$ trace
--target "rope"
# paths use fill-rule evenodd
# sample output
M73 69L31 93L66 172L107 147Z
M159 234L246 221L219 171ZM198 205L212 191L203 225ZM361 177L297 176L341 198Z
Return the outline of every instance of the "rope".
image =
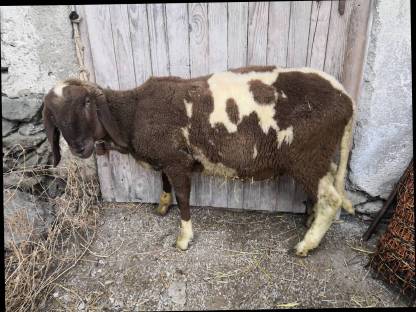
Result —
M80 21L81 23L81 18L74 9L70 14L69 17L71 21L73 30L73 37L75 41L76 52L79 66L79 78L84 81L89 81L90 76L89 72L85 66L84 61L84 50L85 48L82 43L80 35L79 26Z

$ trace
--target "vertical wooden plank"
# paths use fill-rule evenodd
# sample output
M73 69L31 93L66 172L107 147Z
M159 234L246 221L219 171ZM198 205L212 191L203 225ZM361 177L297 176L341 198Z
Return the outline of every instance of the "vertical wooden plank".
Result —
M277 211L278 209L278 202L279 194L278 183L279 179L278 178L259 182L260 186L260 197L259 201L257 205L258 209L262 210L273 211Z
M227 41L227 3L208 3L208 15L209 27L208 31L209 45L209 54L208 58L209 62L209 72L211 73L223 71L227 70L227 56L228 52ZM210 205L214 207L227 207L228 185L228 181L220 177L209 177L210 181L212 196Z
M269 2L249 2L248 23L248 32L247 55L247 65L263 65L266 63L267 55L267 39L268 17L268 10ZM259 181L246 180L243 186L243 208L252 210L259 209L262 193L261 190L264 183ZM262 195L266 196L265 201L270 203L270 194L264 194Z
M88 35L90 42L91 52L95 73L95 78L97 83L103 86L118 89L119 85L117 75L114 74L117 72L111 27L110 16L108 7L103 5L88 5L84 7L85 19L88 25ZM112 173L112 164L108 154L101 156L96 155L101 191L104 201L112 201L116 200L116 190L113 184Z
M136 79L136 83L140 85L152 75L152 68L149 43L149 35L146 5L144 4L129 4L128 6L129 24L132 49L134 63L134 67Z
M189 78L190 74L189 53L189 45L188 22L187 3L168 3L164 5L166 8L167 34L169 50L169 54L170 74L179 76L183 78Z
M247 62L247 40L248 18L248 2L228 2L228 27L227 31L228 35L228 59L227 64L228 68L236 68L246 66ZM243 182L236 180L229 180L228 185L227 208L243 208L244 198L244 193Z
M191 77L196 77L207 74L209 72L208 53L208 30L207 3L189 3L188 6L189 11L190 37L190 55Z
M91 51L91 47L88 32L88 27L85 15L85 6L83 5L77 5L76 4L75 9L81 18L81 21L79 25L81 41L82 41L84 48L84 64L89 74L89 79L90 81L94 82L96 81L95 77L95 73L94 69L92 56Z
M329 27L328 39L326 53L324 68L324 71L334 76L339 80L341 80L344 60L344 56L346 51L346 47L348 32L348 27L352 10L355 1L345 1L345 10L343 15L340 14L338 9L339 5L339 1L337 1L332 3L330 24Z
M170 75L169 66L169 57L167 40L166 35L166 22L165 9L164 4L147 4L147 10L149 30L149 41L151 54L152 66L152 74L156 76L166 76Z
M110 5L109 7L115 54L119 84L120 89L130 89L136 87L136 81L134 68L134 64L130 34L130 28L127 7L127 5ZM122 154L115 151L110 151L110 160L112 163L113 170L112 175L115 186L118 190L119 197L115 200L124 202L134 200L133 191L133 184L131 162L131 156Z
M235 68L239 67L246 66L247 62L247 38L248 16L248 2L229 2L228 7L228 68Z
M247 65L262 65L266 64L267 58L268 22L268 18L269 2L249 2L248 29Z
M344 58L342 82L345 88L357 103L359 94L360 86L362 81L367 41L368 41L371 22L371 10L373 1L363 0L355 0L351 12L349 30L347 36L347 41L346 50Z
M152 63L150 53L149 30L148 25L146 4L129 4L127 7L131 42L134 67L134 71L136 79L136 84L140 85L152 75ZM157 173L144 168L137 164L136 160L129 154L129 160L131 171L131 176L132 182L130 195L133 201L146 202L150 203L157 202L157 192L160 190L155 190L154 187L149 187L149 185L153 186L155 184L155 180L160 178Z
M312 5L311 1L291 1L291 11L288 46L287 63L287 67L303 67L306 63L308 43L309 31L310 23L311 5Z
M190 78L189 45L189 32L188 9L186 3L165 3L166 20L167 38L169 53L170 75L179 76L183 78ZM194 194L194 185L191 188L191 201L193 204ZM176 199L173 195L173 202L176 203Z
M228 50L227 43L228 39L227 32L227 3L208 3L209 38L209 53L208 57L209 61L209 72L211 73L223 71L227 70L227 60Z
M308 52L307 61L306 65L320 70L324 69L325 56L326 52L326 48L329 26L331 10L331 4L334 2L328 1L313 1L312 6L311 21L308 44Z
M209 73L208 46L209 42L208 35L208 26L207 3L188 3L188 9L190 30L189 37L190 47L189 45L190 69L191 77L196 77L207 74ZM210 206L212 195L211 185L208 177L201 175L193 174L193 182L192 186L193 192L191 192L191 202L195 201L191 204L201 206L206 205Z
M311 1L291 1L288 44L287 57L287 67L302 67L306 65L308 52L308 45L310 26L310 22L312 3ZM278 188L279 188L279 192L278 205L279 211L287 211L289 212L304 211L304 208L302 202L304 195L300 186L297 186L292 178L286 177L281 177Z
M290 12L290 1L277 1L275 2L271 2L269 6L268 40L267 55L267 65L275 65L285 67L287 59L287 51L289 30Z
M155 76L170 76L169 63L169 56L166 27L166 23L165 4L147 4L147 12L149 32L149 42L152 67L152 74ZM149 171L148 175L153 177L153 190L151 193L151 202L158 202L162 190L161 175L159 172Z

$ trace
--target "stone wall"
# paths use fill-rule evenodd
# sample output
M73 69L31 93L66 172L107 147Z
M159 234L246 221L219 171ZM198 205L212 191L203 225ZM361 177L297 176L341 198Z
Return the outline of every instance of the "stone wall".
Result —
M1 39L2 119L4 202L5 221L10 220L23 213L29 217L28 221L37 229L43 229L47 227L53 207L50 203L40 198L39 194L55 197L62 194L65 184L65 170L56 170L54 178L43 174L34 174L32 168L39 168L43 165L51 164L50 146L47 140L42 120L42 100L45 94L60 80L78 76L78 66L72 34L72 27L69 16L71 10L69 6L24 6L14 7L1 7ZM69 155L67 144L63 141L61 145L63 160L60 164L61 168L67 165L69 159L75 159ZM87 165L89 175L96 175L95 160L92 156L89 161L79 163ZM5 225L6 245L10 236ZM19 241L23 238L14 238ZM42 226L43 221L48 222Z
M373 15L367 55L358 107L357 121L355 129L353 150L350 158L349 182L350 196L358 211L369 213L375 212L380 209L383 203L411 160L413 154L412 109L411 45L410 26L410 0L391 1L385 0L374 1Z

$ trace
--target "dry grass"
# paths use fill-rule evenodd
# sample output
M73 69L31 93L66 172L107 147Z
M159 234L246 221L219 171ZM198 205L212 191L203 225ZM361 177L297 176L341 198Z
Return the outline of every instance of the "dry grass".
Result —
M36 195L47 199L54 204L53 222L43 235L35 235L26 214L19 212L4 222L10 230L12 239L5 253L5 291L6 311L37 311L42 309L54 289L64 287L59 284L62 277L73 268L88 251L90 246L94 239L96 231L96 223L99 210L96 204L98 191L98 181L87 180L81 173L79 165L74 160L65 168L60 168L65 171L66 179L65 194L53 199L47 196L47 185L42 182L40 190ZM30 177L36 177L43 181L45 176L53 177L59 180L56 169L43 166L26 167L23 160L23 165L17 165L3 175L13 174L21 177L21 181ZM26 230L26 239L19 243L14 240L14 236L20 236ZM13 190L10 191L13 197Z

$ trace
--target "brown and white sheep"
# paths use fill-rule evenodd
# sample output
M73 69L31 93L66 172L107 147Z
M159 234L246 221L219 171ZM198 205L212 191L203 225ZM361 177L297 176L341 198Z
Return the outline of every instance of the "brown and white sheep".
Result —
M301 184L314 203L313 221L304 238L295 248L297 255L306 256L309 250L316 248L330 226L337 211L341 206L353 214L351 203L344 197L344 182L351 138L354 103L340 83L328 74L308 68L283 68L272 66L252 66L191 79L182 79L178 77L152 77L139 87L125 91L117 91L103 88L93 83L72 79L61 82L45 96L43 115L49 141L52 146L55 166L60 161L59 132L65 138L73 154L85 158L92 155L95 142L104 140L106 147L110 144L122 151L130 153L138 161L147 163L155 169L162 171L163 190L158 211L161 215L166 213L172 201L171 190L173 185L181 216L181 230L176 243L177 248L185 250L193 236L189 204L192 172L197 171L227 177L260 180L288 174ZM340 142L340 159L338 168L330 161Z

